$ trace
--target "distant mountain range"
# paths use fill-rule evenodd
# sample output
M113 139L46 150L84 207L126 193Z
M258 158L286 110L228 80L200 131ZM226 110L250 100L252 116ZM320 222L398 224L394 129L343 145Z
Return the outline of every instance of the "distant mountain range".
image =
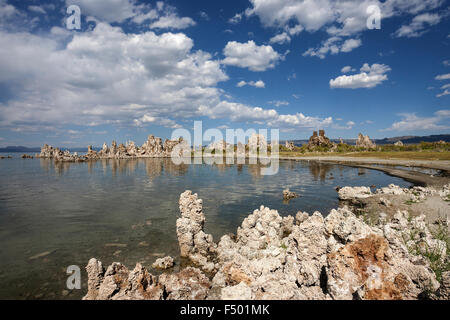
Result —
M21 146L9 146L4 148L0 148L0 152L5 153L18 153L16 152L25 153L40 153L42 148L38 147L32 147L32 148ZM86 153L88 149L87 147L85 148L61 148L59 149L64 150L68 149L72 152L82 152ZM98 151L101 149L99 148L94 148L92 149Z
M389 138L379 139L372 139L376 144L381 145L393 144L401 140L405 144L417 144L423 142L436 142L441 141L450 142L450 134L445 134L443 135L417 136L402 136ZM351 145L355 145L357 140L358 139L343 139L344 143ZM300 145L307 144L310 140L293 140L295 145ZM341 141L338 139L331 139L332 142L338 143Z
M445 134L443 135L417 136L404 136L388 138L380 139L376 139L372 140L379 145L393 144L401 140L405 144L416 144L422 142L436 142L441 141L450 142L450 134ZM40 153L40 147L35 147L31 148L22 146L9 146L4 148L0 148L0 152L5 153L12 153L16 152L27 153ZM87 153L87 147L85 148L59 148L63 150L69 149L72 153L73 152ZM289 140L296 145L300 145L307 144L309 140ZM357 139L343 139L344 143L351 145L355 145ZM338 139L332 139L330 140L338 144L341 141ZM93 150L97 151L101 150L101 148L93 148ZM281 141L280 143L284 144L285 141Z

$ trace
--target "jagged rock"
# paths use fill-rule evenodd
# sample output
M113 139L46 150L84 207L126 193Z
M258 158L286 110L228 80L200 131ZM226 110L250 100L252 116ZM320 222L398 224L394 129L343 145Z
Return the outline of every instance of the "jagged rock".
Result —
M374 149L376 148L376 144L370 140L369 136L364 136L363 134L359 133L358 138L356 142L356 146L359 147L367 149Z
M221 141L216 141L210 144L206 149L210 151L211 153L213 150L218 151L224 152L227 150L231 147L231 144L227 143L227 142L223 140Z
M238 284L239 285L222 288L221 292L221 296L222 300L252 300L252 291L245 282L241 282Z
M157 259L152 265L153 268L160 269L168 269L173 267L174 265L174 260L172 257L168 256L166 257Z
M81 157L76 154L72 154L68 151L62 151L58 148L53 148L53 147L46 144L41 148L41 153L36 157L41 158L54 159L55 162L81 162L86 161L86 157Z
M52 158L54 157L54 153L55 151L53 147L46 144L41 148L41 152L39 156L41 158Z
M267 142L265 136L260 134L255 134L255 133L251 135L248 141L248 146L250 151L256 152L257 150L264 151L262 150L267 150Z
M285 148L289 150L289 151L293 151L295 147L294 143L292 142L286 141L285 144Z
M97 152L92 149L94 148L90 145L89 147L88 145L88 152L87 152L85 157L90 160L95 160L99 159L99 156ZM70 156L70 153L68 153L67 156Z
M82 299L86 300L96 300L98 296L100 286L103 281L105 271L103 267L101 262L94 258L91 259L86 267L87 275L88 273L88 291L87 295Z
M202 211L203 201L190 191L187 191L180 195L179 205L181 216L176 223L178 240L180 249L181 257L186 257L192 260L206 271L211 272L214 268L214 263L210 262L209 257L215 253L216 246L211 235L204 233L203 229L204 227L205 217Z
M128 141L126 145L126 152L128 156L132 157L136 157L138 155L139 151L139 149L138 149L133 141Z
M418 299L426 293L441 299L448 299L449 273L443 273L441 288L422 250L431 250L445 259L447 255L446 243L433 237L423 216L410 217L408 213L399 211L388 223L385 218L379 220L377 225L369 226L346 207L333 210L325 219L318 211L310 216L306 213L299 212L296 217L281 217L277 211L262 206L243 221L236 234L223 236L217 245L213 243L211 236L204 233L203 228L205 221L201 200L189 190L179 196L181 217L177 222L177 232L182 256L190 259L213 275L211 283L199 269L187 268L175 274L163 274L159 278L151 276L139 263L131 273L122 264L114 263L105 271L95 258L88 263L88 293L84 299L266 299ZM436 190L428 188L412 188L410 192L421 192L425 194L438 194ZM395 186L391 186L384 191L398 190ZM360 191L351 193L358 195Z
M145 144L141 146L140 154L144 156L161 157L164 155L164 149L163 145L162 140L161 138L154 137L153 135L149 135Z
M206 298L210 287L210 283L208 279L200 270L193 268L187 268L178 273L172 274L163 274L159 278L150 274L141 264L137 264L134 270L130 272L126 267L119 263L113 263L105 272L100 261L95 259L91 259L86 269L88 273L88 294L82 299L87 300L161 300L165 299L170 300L197 300Z
M349 200L362 199L368 198L372 196L371 188L367 187L343 187L345 188L340 188L338 192L339 196L339 199L345 201Z
M174 156L178 156L180 157L189 155L190 157L190 148L187 143L187 141L184 141L182 137L181 137L177 140L165 140L164 144L164 148L165 156L169 157ZM178 152L177 154L173 154L175 150L175 149L179 144Z
M441 286L439 290L439 298L442 300L450 300L450 271L449 271L442 273L442 277Z
M298 196L295 192L291 192L289 189L285 189L284 191L283 189L283 199L286 200L290 200L298 197Z
M296 215L295 220L295 224L298 225L299 225L305 221L309 218L309 214L308 213L299 211Z
M101 152L102 155L108 155L109 153L109 148L107 144L106 145L106 141L103 145Z
M327 277L328 281L328 291L332 298L349 300L353 298L371 300L417 299L427 288L432 291L438 290L439 286L433 273L424 266L414 264L409 260L395 254L384 237L372 235L349 244L328 255Z
M377 189L376 193L379 194L383 194L400 195L405 194L407 191L408 193L407 189L400 188L400 187L393 184L392 184L387 187L384 187L380 189Z
M390 200L384 198L380 198L380 204L385 205L383 206L390 207L391 205L391 201L388 201Z
M190 146L181 138L178 140L166 140L163 146L161 138L156 138L152 135L150 135L145 143L141 148L137 147L133 141L127 142L125 146L124 144L117 145L116 141L112 142L111 149L105 142L99 153L93 150L92 146L88 146L88 151L85 156L78 156L76 153L72 154L68 151L63 152L57 148L54 148L46 144L41 149L40 158L50 158L62 162L76 162L89 160L108 159L124 159L131 158L154 157L172 157L172 152L176 146L181 145L179 156L185 156L190 155Z
M210 281L199 269L188 267L175 274L164 274L159 277L159 281L164 287L164 291L167 296L166 300L202 300L206 299L210 288Z
M321 260L324 264L327 243L324 231L323 218L316 214L310 217L299 226L294 225L294 218L284 219L280 217L277 211L262 207L245 219L238 231L235 242L228 236L224 236L218 244L218 264L222 266L213 279L213 290L219 291L219 298L224 299L237 298L239 293L254 299L306 299L311 298L324 299L325 295L320 288ZM315 292L309 296L307 292Z
M311 149L315 149L317 147L329 147L331 148L335 146L330 140L330 139L325 136L325 131L323 130L319 130L319 135L316 130L315 132L314 130L313 134L310 138L307 146L311 151Z
M335 209L331 210L330 214L326 217L325 222L325 229L328 235L333 237L335 241L332 240L331 244L335 245L335 248L331 248L333 252L340 244L344 244L362 239L373 233L380 233L380 230L374 230L359 219L346 207L343 208Z
M165 290L164 285L160 283L159 279L155 276L151 275L147 270L147 269L140 264L137 264L134 270L129 273L128 278L128 286L123 296L118 295L117 298L119 300L160 300L164 299L164 294Z

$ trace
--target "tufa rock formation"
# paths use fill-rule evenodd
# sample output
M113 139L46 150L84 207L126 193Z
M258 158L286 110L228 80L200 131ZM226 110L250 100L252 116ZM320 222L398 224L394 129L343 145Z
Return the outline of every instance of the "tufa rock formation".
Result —
M294 143L292 142L286 141L285 144L285 148L289 150L289 151L293 151L295 147Z
M317 131L314 131L312 136L310 138L308 143L308 147L309 149L313 149L317 147L333 147L334 145L330 140L330 139L325 136L325 132L324 130L320 130L318 135Z
M181 216L176 223L176 229L180 250L181 257L189 258L192 261L198 265L204 270L211 273L215 268L212 257L216 254L216 246L211 235L204 232L205 217L202 210L203 201L190 191L187 191L180 195L179 206Z
M254 150L254 151L259 150L267 150L267 146L268 146L265 136L260 134L251 134L253 135L249 138L248 145L248 146L251 151Z
M262 206L245 219L235 235L224 235L216 246L211 237L203 232L205 217L202 211L202 201L188 190L180 196L180 209L182 216L177 222L177 233L182 257L186 257L202 268L210 263L215 266L207 268L213 276L211 281L198 269L190 267L174 274L164 274L158 277L152 275L139 263L131 273L122 264L114 263L105 272L100 261L92 259L87 266L89 278L87 299L193 299L310 300L339 300L418 299L426 295L435 299L448 299L450 283L448 272L442 274L441 285L438 281L425 256L413 254L412 248L419 250L431 250L440 254L441 259L448 259L446 243L433 237L425 221L425 216L410 217L408 213L400 211L388 222L383 218L369 226L346 207L331 211L325 219L318 211L311 215L300 211L295 217L281 217L277 211ZM375 192L405 192L401 188L391 186ZM443 196L450 194L450 185L436 192ZM359 189L352 192L355 196L362 194L366 195L367 190ZM426 195L432 191L424 188L413 191ZM350 198L350 190L343 188L346 198Z
M229 147L233 147L232 145L223 140L221 141L216 141L210 144L206 149L211 152L214 150L224 152L231 148ZM232 150L235 148L231 149Z
M161 138L156 138L152 135L149 135L147 140L140 148L136 146L134 142L130 141L125 144L117 145L117 141L112 141L111 148L104 142L102 149L98 152L93 150L92 146L88 146L88 150L85 156L79 156L76 154L72 154L68 151L63 152L57 148L54 148L45 144L41 149L40 158L49 158L58 161L76 162L83 161L103 159L115 159L142 158L171 157L173 152L178 145L179 147L179 153L175 156L182 156L186 151L190 156L190 146L181 138L177 140L165 140L164 145Z
M167 257L161 258L156 260L155 263L153 263L152 267L156 269L168 269L173 267L174 265L174 260L172 257L168 256Z
M374 149L376 148L376 144L370 140L369 136L365 136L362 134L360 132L358 138L356 142L356 146L359 147L367 149Z
M393 145L397 146L401 146L400 147L404 146L404 145L402 141L398 141Z
M200 270L193 268L186 268L178 273L169 275L164 274L159 277L151 275L141 264L137 264L133 270L129 271L126 267L119 263L114 263L105 270L101 262L92 258L86 268L88 275L88 293L82 300L161 300L165 299L170 300L202 300L206 298L210 284L209 280Z
M283 199L288 201L289 200L293 199L298 197L298 196L295 192L291 192L289 189L285 189L284 191L283 189Z

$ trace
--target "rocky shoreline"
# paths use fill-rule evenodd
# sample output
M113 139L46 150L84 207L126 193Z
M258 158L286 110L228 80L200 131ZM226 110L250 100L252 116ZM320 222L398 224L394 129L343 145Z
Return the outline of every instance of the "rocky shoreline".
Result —
M181 216L177 221L176 226L181 258L190 260L191 265L177 273L167 272L159 276L155 276L139 263L132 271L119 263L114 263L105 269L100 261L94 258L89 261L86 269L88 273L88 290L84 300L149 300L210 299L295 300L408 299L439 299L448 300L450 296L450 280L448 246L448 211L433 224L428 223L425 215L398 209L396 199L410 198L410 201L425 202L430 198L435 198L448 206L450 199L450 184L440 189L418 187L403 189L393 185L373 191L364 187L347 187L339 189L339 198L349 205L333 210L325 217L319 211L312 214L298 212L296 216L281 217L278 212L262 206L246 218L235 234L224 235L217 244L212 236L204 232L205 217L202 200L190 191L181 194L179 202ZM385 207L390 206L391 215L378 208L376 219L369 221L355 209L361 201L372 199L378 203L382 197ZM173 260L169 257L156 262L161 269L171 268Z

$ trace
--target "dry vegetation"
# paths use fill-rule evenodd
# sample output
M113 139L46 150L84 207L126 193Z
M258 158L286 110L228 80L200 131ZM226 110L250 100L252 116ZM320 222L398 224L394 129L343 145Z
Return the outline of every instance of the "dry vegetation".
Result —
M280 146L280 157L330 156L359 157L386 159L398 159L421 160L450 160L450 143L434 142L436 143L427 143L423 142L419 144L401 146L389 145L378 146L375 150L368 150L345 144L338 144L336 148L332 149L330 148L318 147L312 150L305 145L301 147L295 147L294 150L290 151L283 146Z

